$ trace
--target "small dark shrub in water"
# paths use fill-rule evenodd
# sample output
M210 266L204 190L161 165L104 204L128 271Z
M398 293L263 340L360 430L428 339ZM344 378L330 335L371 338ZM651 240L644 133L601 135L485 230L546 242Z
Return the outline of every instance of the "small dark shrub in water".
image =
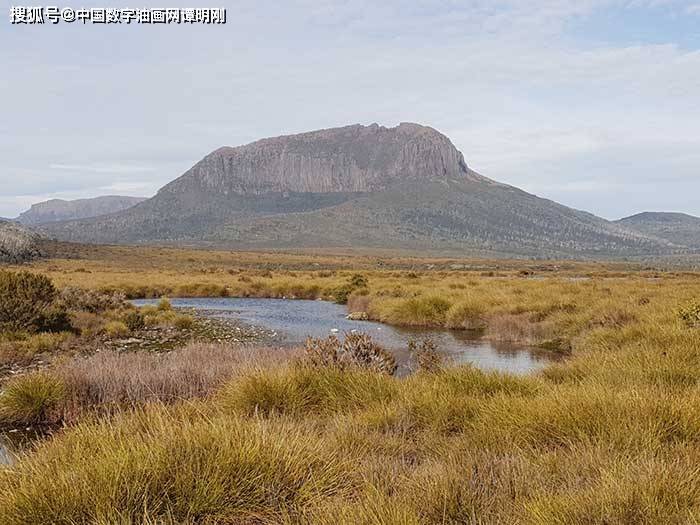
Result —
M44 276L27 272L18 272L0 271L0 331L36 331L39 324L56 297L56 290L50 279Z
M336 336L330 336L325 339L308 338L305 347L305 353L309 362L314 366L329 367L336 367L342 369L353 367L359 367L391 375L395 373L397 366L394 356L372 340L368 334L352 333L347 335L342 343Z
M436 344L430 340L424 340L419 343L412 338L408 343L408 349L410 354L415 358L419 371L430 373L437 373L443 370L444 367L443 356L438 352Z

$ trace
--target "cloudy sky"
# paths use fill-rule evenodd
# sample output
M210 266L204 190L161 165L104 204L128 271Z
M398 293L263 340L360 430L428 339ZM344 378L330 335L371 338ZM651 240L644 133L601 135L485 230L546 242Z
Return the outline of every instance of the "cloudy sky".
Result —
M356 123L394 125L407 120L430 125L447 134L464 154L469 165L486 176L607 218L616 218L644 210L673 210L700 215L700 0L258 0L210 4L227 7L228 23L220 26L9 25L10 4L0 0L0 97L0 216L14 216L32 203L52 197L77 198L107 194L150 195L216 147L246 143L264 137ZM141 0L139 6L112 2L63 3L60 7L190 7L176 0L156 4Z

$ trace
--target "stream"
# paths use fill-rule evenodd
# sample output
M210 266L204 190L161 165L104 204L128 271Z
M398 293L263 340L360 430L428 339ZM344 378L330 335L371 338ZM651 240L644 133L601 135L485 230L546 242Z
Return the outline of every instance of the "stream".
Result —
M482 370L496 370L516 374L526 374L539 370L559 357L551 353L519 344L495 342L482 339L475 333L461 330L433 329L398 327L370 321L354 321L346 318L347 312L345 306L318 300L264 299L248 298L181 298L171 300L173 307L194 310L200 315L220 319L231 319L250 325L262 327L273 332L276 342L281 346L302 344L308 336L323 337L333 334L342 337L344 333L363 332L371 335L374 340L395 354L399 367L399 375L405 374L411 364L407 348L409 339L431 339L448 361L458 364L470 364ZM135 305L157 304L158 300L134 300Z

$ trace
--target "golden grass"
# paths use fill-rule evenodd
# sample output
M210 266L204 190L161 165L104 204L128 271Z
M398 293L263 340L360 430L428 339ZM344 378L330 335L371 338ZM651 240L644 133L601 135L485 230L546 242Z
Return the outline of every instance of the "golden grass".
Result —
M310 367L294 362L256 363L210 385L205 400L174 402L164 395L151 402L142 395L136 409L100 422L84 421L48 441L14 465L0 471L0 514L8 525L43 523L455 524L486 523L549 525L699 523L700 513L700 329L685 319L700 296L700 279L692 273L648 272L592 265L572 266L561 272L506 265L505 269L454 269L441 261L431 270L420 262L409 268L404 260L380 267L364 260L344 266L331 256L319 256L323 267L313 267L313 257L291 256L262 256L257 269L252 255L204 253L188 264L168 250L151 260L165 263L158 287L225 285L229 293L270 294L317 285L320 297L347 282L360 270L369 282L360 302L351 295L349 304L387 322L480 329L493 338L521 340L571 352L570 357L533 376L517 377L462 367L446 368L399 379L365 370ZM62 273L77 263L89 270L97 288L103 283L144 285L127 249L110 248L122 254L113 263L86 260L41 262L34 271L54 265L53 274L82 286L89 285L84 273ZM138 367L153 366L142 385L158 384L167 374L166 359ZM221 272L198 274L187 266L217 259ZM131 375L125 370L105 391L123 393ZM81 372L84 382L97 373Z

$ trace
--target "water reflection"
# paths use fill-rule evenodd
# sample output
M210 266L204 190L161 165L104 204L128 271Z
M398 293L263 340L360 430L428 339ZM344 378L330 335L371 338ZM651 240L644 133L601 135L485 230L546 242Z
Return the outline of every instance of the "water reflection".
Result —
M324 337L332 333L342 334L355 331L368 333L378 342L394 352L404 373L412 366L406 343L412 338L428 338L434 341L445 357L457 363L470 363L479 368L487 370L499 370L519 374L528 373L542 368L556 358L554 354L520 345L485 341L476 334L465 331L395 327L375 322L347 320L345 306L321 301L274 299L228 298L171 299L173 306L194 309L207 316L223 319L235 319L248 324L264 327L274 331L280 344L294 345L302 343L307 336ZM154 300L135 301L137 305L154 304Z
M33 429L27 430L14 430L6 432L0 432L0 465L8 465L14 462L18 455L30 448L41 439L44 435Z

